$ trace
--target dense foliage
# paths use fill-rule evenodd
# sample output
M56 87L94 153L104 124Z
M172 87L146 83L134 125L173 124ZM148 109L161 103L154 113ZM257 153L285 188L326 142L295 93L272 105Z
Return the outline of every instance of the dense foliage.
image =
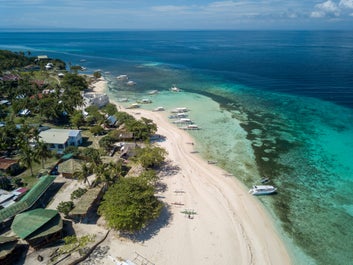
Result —
M86 190L88 189L83 188L79 188L75 190L71 193L70 197L72 201L73 200L79 198L88 191Z
M66 217L69 213L73 208L74 206L74 203L71 201L62 202L64 201L60 202L58 206L57 205L57 210L61 213L63 213Z
M145 168L151 168L158 167L163 163L165 158L167 154L166 150L162 148L157 146L148 145L143 148L136 148L136 154L134 158L134 160L138 162Z
M4 50L0 50L0 70L10 70L19 67L23 67L32 63L34 63L35 59L36 58L30 58L26 56L23 52L15 53L10 51Z
M124 178L117 183L110 187L104 196L104 199L99 208L99 213L104 216L108 224L111 228L125 232L134 232L140 230L146 226L148 222L158 217L162 208L162 204L154 195L154 187L141 178Z

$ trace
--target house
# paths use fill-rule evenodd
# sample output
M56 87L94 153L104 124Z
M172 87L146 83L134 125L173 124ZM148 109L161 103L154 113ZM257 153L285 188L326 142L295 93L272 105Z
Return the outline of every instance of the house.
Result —
M116 124L117 120L117 118L113 115L109 115L111 116L108 116L106 120L109 126L114 126Z
M38 55L37 58L38 61L43 60L48 60L49 59L47 55Z
M2 172L10 175L14 175L15 174L19 171L20 167L18 160L11 159L5 158L0 158L0 172Z
M75 172L80 171L82 171L82 167L84 163L84 161L78 159L70 158L58 164L58 172L62 174L63 177L68 178L72 178Z
M97 106L99 108L103 107L109 103L109 99L108 95L104 94L89 93L85 93L83 96L84 102L86 107L93 105Z
M50 150L56 151L59 155L60 154L64 153L65 149L70 146L79 146L83 142L81 132L80 130L62 129L50 129L48 130L42 131L39 135L41 139L44 143L48 144Z
M59 213L55 210L38 208L33 210L24 212L16 215L11 226L12 231L20 238L27 241L29 245L35 249L40 248L50 243L62 238L63 221L61 218Z

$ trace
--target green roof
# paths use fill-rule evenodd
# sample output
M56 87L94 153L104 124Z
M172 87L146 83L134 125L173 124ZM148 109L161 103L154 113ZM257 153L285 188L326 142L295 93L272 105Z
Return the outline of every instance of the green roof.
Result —
M11 228L20 238L24 239L39 229L47 223L56 216L58 215L58 211L55 210L38 208L38 209L33 210L29 211L16 215L13 222L11 226Z
M39 179L38 181L20 201L13 204L6 208L0 210L0 223L14 216L19 213L24 211L32 206L41 196L48 188L51 185L55 178L55 176L51 176L47 175L49 176L44 176Z

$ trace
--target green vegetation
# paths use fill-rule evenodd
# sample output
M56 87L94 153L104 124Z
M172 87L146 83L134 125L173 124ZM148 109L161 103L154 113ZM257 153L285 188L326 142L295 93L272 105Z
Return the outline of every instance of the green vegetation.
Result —
M70 197L71 199L72 200L80 198L81 196L87 192L87 189L83 188L79 188L77 189L72 192Z
M144 168L153 168L161 166L167 154L166 150L160 147L149 145L148 145L143 148L136 148L136 154L133 160L140 163Z
M16 53L10 51L4 50L0 50L0 71L5 70L14 69L19 67L23 67L27 65L31 64L35 62L35 58L30 58L24 55L26 54L22 52Z
M145 227L148 222L158 217L162 208L162 204L154 195L155 190L153 186L148 184L147 182L140 178L124 178L117 183L110 187L104 196L104 200L99 207L99 212L107 221L109 227L126 232L135 232Z
M157 126L150 119L142 118L138 120L126 113L118 111L114 104L108 104L102 108L90 106L84 110L88 113L84 114L76 108L84 105L81 92L87 88L90 81L101 77L101 73L96 71L90 79L76 73L82 69L78 66L71 66L72 72L62 71L66 69L65 63L59 60L51 59L40 59L28 57L23 53L13 53L0 50L0 92L2 103L0 107L0 152L3 156L16 159L20 162L23 172L14 179L13 183L5 176L0 178L0 186L9 189L15 186L24 185L31 187L38 181L37 174L41 172L48 172L52 169L48 165L54 165L61 156L52 154L47 145L40 140L39 133L42 125L62 128L73 127L81 130L84 137L84 146L78 147L74 146L66 148L65 153L71 153L79 159L83 160L82 167L73 172L74 178L87 183L90 188L108 188L103 200L98 210L106 219L110 227L127 232L133 232L141 229L146 226L148 222L158 217L162 208L162 204L154 195L158 177L154 169L158 168L163 162L167 153L164 149L148 144L150 138L157 130ZM117 159L112 157L117 148L114 144L123 141L139 142L140 147L128 155L129 160ZM125 176L133 163L143 165L145 171L137 177L129 178ZM59 203L57 210L67 216L74 206L73 201L67 201ZM87 190L80 188L73 192L70 199L75 200L83 196ZM68 238L68 244L77 246L82 244L73 238ZM107 116L114 116L118 121L114 124L109 124ZM96 173L96 178L90 183L87 176ZM54 64L51 69L45 70L48 63ZM65 75L58 78L58 70ZM103 157L104 153L111 156Z
M62 202L64 201L60 202L58 206L57 205L57 210L61 213L62 213L66 216L68 215L70 211L74 208L74 203L71 201Z

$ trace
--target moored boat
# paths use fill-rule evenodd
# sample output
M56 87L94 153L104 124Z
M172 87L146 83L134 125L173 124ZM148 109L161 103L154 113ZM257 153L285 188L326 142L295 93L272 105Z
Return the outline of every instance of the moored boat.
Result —
M179 92L182 90L179 88L175 86L177 85L173 85L170 89L170 91L175 92Z
M197 126L199 125L194 124L190 124L184 127L180 127L181 129L186 130L199 130L201 129Z
M255 195L267 195L275 193L277 190L278 189L273 186L269 185L254 185L249 191L250 194Z

